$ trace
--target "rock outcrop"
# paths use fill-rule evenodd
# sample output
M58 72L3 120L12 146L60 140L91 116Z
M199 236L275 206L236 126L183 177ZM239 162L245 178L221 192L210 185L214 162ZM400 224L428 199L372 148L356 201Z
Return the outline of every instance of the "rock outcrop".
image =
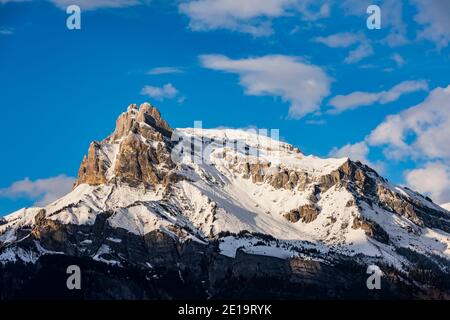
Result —
M172 128L161 117L159 111L148 103L144 103L139 108L134 104L129 106L127 112L123 113L117 120L115 130L111 136L101 142L93 142L90 146L88 154L82 161L75 186L85 183L91 185L105 184L112 179L119 180L135 185L143 183L149 186L160 184L168 173L174 167L170 155L170 146L167 142L171 139Z
M78 177L74 187L84 183L92 185L96 185L103 184L107 182L106 173L110 164L108 160L103 156L101 155L100 146L99 142L92 142L89 148L87 156L84 157L79 169L78 173Z
M385 244L389 243L389 236L386 231L385 231L376 223L363 218L357 217L353 220L352 229L357 229L361 228L365 233L366 235L375 239L380 242Z
M302 206L301 205L298 209L294 209L284 215L287 220L294 223L300 221L298 220L302 220L302 222L309 223L315 220L319 214L320 212L319 208L315 205L307 204Z

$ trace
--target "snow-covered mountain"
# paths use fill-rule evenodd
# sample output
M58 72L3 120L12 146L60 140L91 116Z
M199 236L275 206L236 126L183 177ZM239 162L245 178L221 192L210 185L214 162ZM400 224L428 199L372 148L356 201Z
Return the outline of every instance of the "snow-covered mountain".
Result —
M346 159L324 159L305 155L293 146L254 132L231 129L172 129L153 106L145 102L139 108L133 104L118 118L114 132L101 142L93 142L81 165L73 191L44 208L24 208L5 217L0 223L0 261L6 269L12 265L32 266L34 274L40 261L61 256L85 259L117 269L137 268L151 274L150 278L157 279L168 275L168 269L177 272L175 278L185 284L189 277L199 291L210 297L226 297L218 282L218 260L221 272L238 273L240 277L277 277L283 275L284 286L305 284L291 278L292 274L305 276L305 270L319 279L313 285L326 287L327 277L318 271L329 269L338 275L344 264L356 263L363 275L368 264L376 264L383 270L390 288L389 294L404 295L403 287L419 288L414 297L436 297L448 297L450 265L450 213L429 199L407 188L391 184L366 165ZM364 282L353 284L347 293L338 291L323 296L351 296L366 286ZM250 265L257 262L265 271L236 270L236 262L241 260ZM230 284L225 292L232 297L236 296ZM352 275L344 272L341 276L348 282ZM200 268L204 275L195 275L194 268ZM159 297L174 295L166 292L153 295ZM281 263L280 268L270 267Z

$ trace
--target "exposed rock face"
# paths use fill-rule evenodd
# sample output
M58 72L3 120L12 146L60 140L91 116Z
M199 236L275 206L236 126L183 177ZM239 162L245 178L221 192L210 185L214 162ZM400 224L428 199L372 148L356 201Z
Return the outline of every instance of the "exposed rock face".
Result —
M238 171L243 173L245 177L251 177L253 183L268 183L276 189L280 189L281 188L289 190L299 189L297 190L304 191L306 187L312 180L308 177L308 173L291 169L277 167L273 167L271 163L263 162L259 162L255 163L245 163Z
M346 184L353 183L359 192L364 193L373 193L376 186L375 182L375 178L380 178L376 172L368 166L364 165L359 162L354 162L347 160L342 166L328 175L324 175L321 179L320 184L322 191L325 191L331 187L337 184Z
M268 176L267 181L272 186L277 189L282 188L292 190L297 187L302 190L307 179L304 175L293 170L281 169L273 172Z
M170 145L165 141L170 140L172 129L161 116L158 110L146 102L138 109L135 104L130 105L127 111L117 119L115 131L110 137L101 142L93 142L89 149L88 155L84 158L79 170L78 178L74 187L84 183L92 185L106 184L111 178L107 177L109 170L113 173L114 178L135 185L142 183L149 185L155 185L162 182L170 169L174 166L170 157ZM117 144L117 153L106 154L101 147L107 143Z
M156 129L160 133L164 136L170 138L173 130L168 124L161 116L160 112L154 107L147 103L141 105L138 113L136 119L137 122L141 123L145 123L151 127Z
M376 223L372 221L358 217L354 218L352 227L353 229L357 229L361 228L365 233L366 235L375 239L380 242L385 244L389 243L389 235Z
M298 222L301 218L301 216L299 210L295 210L297 209L293 210L292 210L284 215L285 218L289 221L293 223L294 223Z
M431 228L438 228L450 233L450 216L437 208L435 209L425 205L424 203L413 198L398 194L393 193L392 191L381 185L378 185L377 194L381 206L387 210L392 211L402 216L405 216L419 226L425 226ZM409 191L414 194L416 192Z
M137 132L138 131L149 140L157 140L162 141L162 136L166 137L170 139L173 130L161 116L159 111L148 103L144 103L138 108L136 104L129 105L127 112L123 113L116 121L116 128L114 132L110 137L110 141L115 141L127 135L131 131Z
M381 185L379 185L377 190L377 194L379 198L381 205L387 208L392 211L396 212L397 214L405 216L419 226L423 226L424 224L423 222L415 212L413 206L408 202L396 195L391 191L385 187Z
M285 214L285 218L290 221L294 223L299 221L301 218L302 222L309 223L315 220L319 214L320 212L319 207L318 209L316 205L307 204L302 206L297 209L291 210L289 213Z
M131 134L124 138L120 145L114 170L115 176L122 178L124 182L138 184L143 182L150 185L158 184L161 179L157 174L155 167L158 163L157 155L154 149L150 148L150 146L141 141L137 135Z
M321 176L319 180L315 181L312 177L309 176L308 172L271 166L270 162L247 163L242 171L251 177L254 183L260 183L264 182L268 183L277 189L283 188L288 190L292 190L296 189L300 191L305 191L306 187L315 182L322 192L324 192L333 186L338 185L342 185L346 186L351 182L360 194L374 194L377 190L376 178L383 180L374 170L369 167L358 162L354 162L347 160L341 167L329 174Z
M387 181L381 177L371 168L358 162L353 162L349 160L345 163L337 170L328 175L323 176L320 185L322 193L335 185L341 185L348 189L355 194L357 201L363 201L371 205L376 205L389 211L406 217L417 225L433 228L439 228L448 232L450 231L450 216L444 214L441 210L435 209L425 205L413 197L409 197L393 191L387 186ZM412 195L417 193L411 191Z
M308 223L314 221L317 217L320 211L319 210L315 205L305 205L300 207L300 214L303 222Z
M20 248L26 249L35 246L37 242L47 250L62 253L42 256L38 263L29 265L20 264L0 266L0 299L30 298L75 299L219 299L312 299L325 298L340 299L419 298L423 296L430 297L430 292L411 286L411 282L398 280L407 276L380 264L387 276L383 277L383 290L366 290L365 283L367 278L366 267L355 260L337 256L328 257L335 261L333 265L301 258L282 259L250 254L238 250L234 259L218 253L217 243L213 242L206 246L194 241L180 243L164 233L156 231L141 236L133 235L121 229L113 229L104 223L106 216L100 214L92 226L65 225L45 218L41 212L29 238L20 243ZM79 265L83 273L83 283L90 283L79 290L68 290L66 286L67 275L66 271L67 265ZM111 248L96 256L95 261L87 258L101 247ZM423 278L430 277L425 269L418 268L415 272ZM435 298L446 298L444 291L434 291ZM450 286L447 280L440 287ZM44 284L47 290L41 291ZM79 249L80 242L85 244Z
M268 163L256 163L254 164L249 164L249 173L252 178L252 182L255 183L260 183L264 182L264 179L269 168L270 168L270 164Z
M107 183L106 174L109 164L105 158L100 155L100 144L97 142L92 142L89 148L88 155L84 157L79 169L78 173L78 177L74 187L84 183L92 185L97 185Z

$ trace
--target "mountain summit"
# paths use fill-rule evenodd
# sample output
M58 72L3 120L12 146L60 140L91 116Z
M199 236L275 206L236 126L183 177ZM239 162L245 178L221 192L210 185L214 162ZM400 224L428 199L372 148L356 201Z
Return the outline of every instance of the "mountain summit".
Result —
M0 224L0 298L32 297L34 287L51 278L54 284L51 296L94 298L256 298L261 297L284 298L381 298L385 297L450 298L450 213L427 198L405 187L393 185L368 166L348 159L324 159L305 155L297 148L261 133L232 129L172 129L155 107L145 102L139 108L133 104L117 118L115 131L101 142L92 142L80 166L73 192L43 208L24 208L5 217ZM65 267L78 264L91 285L76 293L68 292L65 286ZM372 291L366 288L367 268L374 265L383 273L382 289ZM18 275L25 280L16 284Z
M116 129L108 138L101 142L92 142L89 148L88 155L84 158L79 170L78 177L75 186L83 184L98 185L120 181L132 184L138 184L142 183L148 186L159 184L173 166L170 157L170 150L166 140L171 138L173 130L161 116L158 110L146 102L138 108L135 104L129 106L127 112L120 115L116 122Z

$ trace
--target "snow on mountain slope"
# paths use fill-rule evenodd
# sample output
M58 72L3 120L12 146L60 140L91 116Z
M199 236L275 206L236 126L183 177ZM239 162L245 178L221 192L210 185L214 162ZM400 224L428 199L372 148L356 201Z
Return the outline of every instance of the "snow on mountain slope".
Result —
M401 248L450 260L450 214L419 194L406 188L391 185L374 171L361 163L354 163L346 159L324 159L305 155L292 145L252 132L234 129L186 129L172 130L153 106L144 103L139 109L133 104L118 119L114 133L103 141L92 143L81 165L76 186L72 192L44 208L23 209L5 217L5 221L0 224L0 261L25 260L24 248L13 249L21 241L26 230L31 230L43 219L67 225L93 226L102 214L107 213L106 224L113 229L122 229L141 237L155 230L159 230L181 241L194 240L205 244L214 239L219 239L222 255L234 256L238 247L248 253L286 258L300 256L319 260L330 251L350 256L359 255L378 257L399 268L409 262L396 251ZM99 261L113 249L104 244L90 256ZM34 258L26 261L34 261L44 250L30 249ZM320 252L317 256L303 254L304 249ZM269 236L262 245L259 235Z

